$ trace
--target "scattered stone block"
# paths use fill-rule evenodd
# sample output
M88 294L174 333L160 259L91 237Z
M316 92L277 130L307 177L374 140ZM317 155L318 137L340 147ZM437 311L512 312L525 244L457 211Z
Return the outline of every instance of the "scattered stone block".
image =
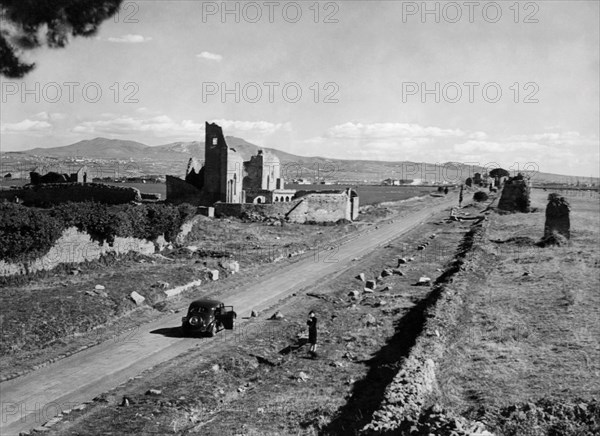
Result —
M219 271L217 270L210 270L209 272L211 280L216 281L219 279Z
M401 264L405 264L409 261L405 258L399 258L398 261L399 266Z
M102 285L96 285L95 288L95 290L105 290L105 287Z
M423 276L421 277L420 277L417 283L417 285L422 286L426 286L430 285L431 279L428 277Z
M145 297L144 297L135 291L133 291L132 293L131 291L130 298L137 304L135 305L140 305L145 301Z
M91 296L95 296L97 295L96 292L88 290L89 291L85 291L85 294Z
M369 313L364 316L363 319L364 324L368 327L369 326L375 326L377 323L375 317L371 314Z
M188 246L184 248L191 253L193 253L199 250L200 249L196 246Z
M366 277L364 273L360 273L360 274L355 277L363 282L366 282Z
M385 269L380 273L381 277L386 277L392 275L392 271L389 269Z
M376 281L374 280L369 280L365 282L365 287L371 289L375 289L376 285Z
M373 293L374 291L374 289L366 288L364 288L364 292L367 293Z
M355 298L358 298L359 296L359 291L355 290L354 290L350 292L349 292L348 296Z
M222 267L228 271L232 274L239 273L240 270L240 266L238 262L233 260L227 260L229 261L224 261L220 263Z
M130 404L130 399L128 397L124 396L120 405L122 407L128 407Z
M257 317L258 315L258 313L256 311L252 310L250 316L251 317Z
M152 395L157 396L162 394L162 391L157 389L148 389L150 390L146 391L145 395Z
M279 311L277 311L268 319L275 320L279 320L284 318L283 314Z
M167 282L163 281L158 281L153 287L161 289L168 289L170 285Z
M387 301L383 300L381 300L378 302L378 306L383 306L387 305Z
M309 376L305 373L301 371L298 375L298 379L301 381L305 381L309 379Z
M393 269L392 272L395 276L396 275L403 276L404 274L405 273L401 270L397 268L395 269Z

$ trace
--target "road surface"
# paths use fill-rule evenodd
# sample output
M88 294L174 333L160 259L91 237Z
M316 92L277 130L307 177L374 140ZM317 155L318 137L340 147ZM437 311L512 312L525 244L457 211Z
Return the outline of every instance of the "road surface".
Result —
M164 317L159 320L141 326L130 340L109 340L97 346L89 348L38 370L0 384L1 419L0 434L4 436L17 435L22 431L39 427L64 410L70 409L120 385L144 370L177 356L199 345L197 339L172 337L150 333L155 330L176 327L181 324L181 313ZM338 274L350 266L352 259L362 256L407 232L431 216L451 206L456 200L454 195L447 200L390 222L376 225L340 246L337 251L319 253L318 260L312 255L291 264L283 264L277 272L258 278L253 278L242 288L234 289L227 295L226 303L234 306L238 314L238 320L243 323L242 317L248 316L251 310L266 308L296 292L301 292L320 280ZM207 347L211 342L220 339L218 334L215 338L202 343Z

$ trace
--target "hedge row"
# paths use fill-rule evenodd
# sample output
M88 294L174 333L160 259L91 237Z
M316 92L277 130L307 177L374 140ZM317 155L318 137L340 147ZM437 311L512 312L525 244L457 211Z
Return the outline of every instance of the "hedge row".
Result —
M176 206L161 204L126 205L112 206L93 202L75 203L63 203L51 209L35 209L12 203L0 204L0 259L14 262L36 259L46 254L56 242L66 228L74 226L81 231L87 232L95 241L112 243L116 237L132 237L153 240L163 233L167 241L173 240L179 232L182 224L189 217L195 214L195 208L187 204Z

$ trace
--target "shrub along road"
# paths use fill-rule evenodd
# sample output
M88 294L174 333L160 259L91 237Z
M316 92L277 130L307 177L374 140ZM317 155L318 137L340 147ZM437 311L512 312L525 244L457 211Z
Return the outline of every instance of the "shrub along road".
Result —
M69 409L121 384L146 369L177 356L198 345L198 341L193 339L172 337L150 333L158 329L173 328L180 326L181 312L144 325L122 341L111 340L63 359L29 374L0 384L2 411L0 434L11 435L42 425L63 410ZM336 249L313 254L293 264L284 266L276 273L250 281L242 288L232 289L225 302L234 306L238 314L238 323L245 322L241 318L249 315L252 310L262 310L295 293L302 292L323 278L339 274L349 267L353 259L364 255L413 228L431 216L447 208L455 202L457 198L453 195L447 200L406 216L400 221L383 223L347 242ZM205 341L203 347L220 346L218 334L214 339Z

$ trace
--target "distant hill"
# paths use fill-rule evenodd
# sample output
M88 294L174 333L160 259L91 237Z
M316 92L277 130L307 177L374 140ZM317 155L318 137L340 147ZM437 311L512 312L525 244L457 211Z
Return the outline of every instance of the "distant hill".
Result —
M140 142L99 137L93 139L80 141L66 146L50 148L36 148L20 152L2 153L2 172L10 172L12 168L20 168L24 178L32 168L41 164L54 164L64 162L82 162L92 166L100 161L105 166L111 166L110 162L120 162L125 161L135 163L135 175L162 175L166 174L183 175L189 158L193 156L203 160L204 156L204 141L177 142L156 146L149 146ZM388 162L371 160L352 160L336 159L313 156L299 156L271 148L263 148L237 137L227 136L226 140L229 146L241 154L246 161L260 149L268 151L277 156L286 168L284 176L287 180L295 178L378 182L388 178L397 179L431 179L432 174L438 173L438 181L446 178L451 182L463 181L472 174L468 174L465 167L458 173L451 170L463 165L459 162L447 162L449 170L432 170L433 164L405 161ZM534 182L559 182L574 181L574 177L545 173L537 173ZM482 167L469 168L469 172L486 172ZM592 181L598 185L597 178ZM586 183L590 180L582 178Z
M83 140L73 144L61 147L47 148L36 148L29 150L23 152L30 155L61 157L73 157L102 158L125 159L132 157L136 157L143 156L144 151L149 148L147 145L134 141L110 139L98 137L90 140Z

